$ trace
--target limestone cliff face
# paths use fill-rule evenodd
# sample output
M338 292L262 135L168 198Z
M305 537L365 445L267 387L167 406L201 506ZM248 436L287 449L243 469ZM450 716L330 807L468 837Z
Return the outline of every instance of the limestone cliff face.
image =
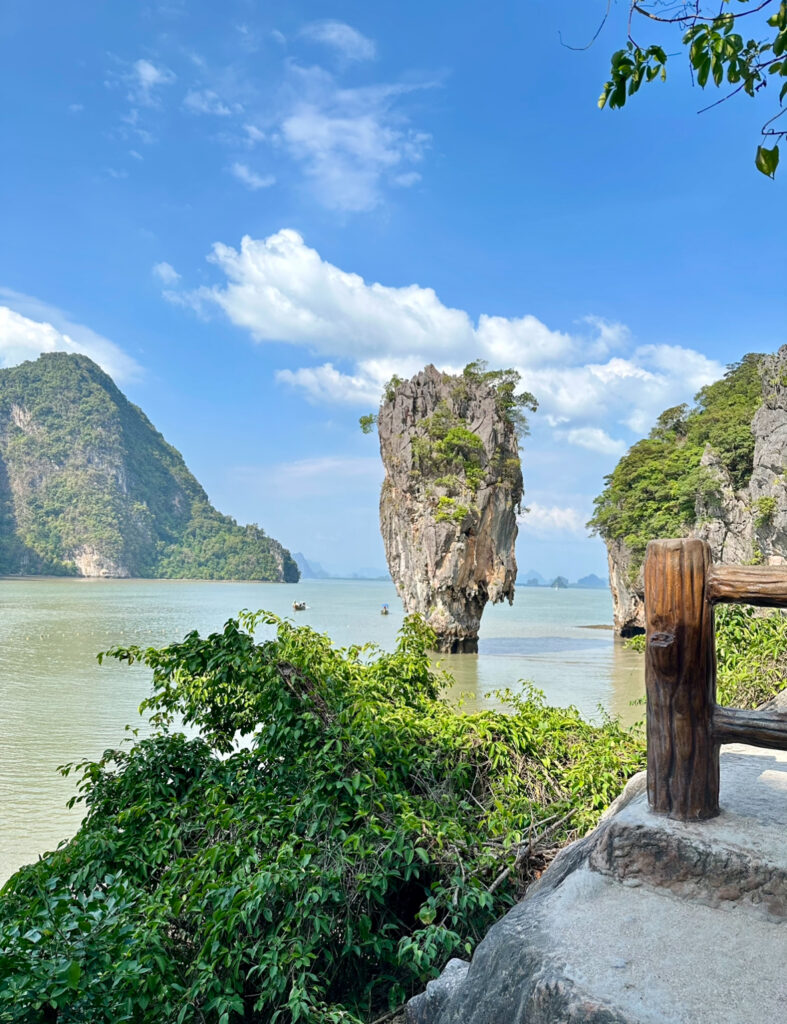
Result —
M607 547L610 587L613 599L614 622L616 630L625 638L641 632L644 627L644 609L642 568L632 575L633 556L631 552L621 540L608 540Z
M516 513L524 493L515 428L506 416L493 386L472 377L444 375L431 365L411 379L389 389L379 410L378 425L381 454L386 472L380 498L380 521L389 569L408 613L421 613L436 632L440 650L457 653L476 651L480 619L487 601L513 601L516 572L514 545L517 532Z
M709 446L702 457L702 464L715 482L714 494L698 495L696 505L696 523L689 535L705 539L710 544L714 561L730 564L762 564L781 565L787 562L787 399L787 346L783 346L776 354L762 359L761 368L763 401L752 419L752 431L755 440L753 470L747 485L741 489L735 490L728 470ZM643 582L641 569L632 579L632 554L621 541L607 541L616 628L623 636L644 630Z

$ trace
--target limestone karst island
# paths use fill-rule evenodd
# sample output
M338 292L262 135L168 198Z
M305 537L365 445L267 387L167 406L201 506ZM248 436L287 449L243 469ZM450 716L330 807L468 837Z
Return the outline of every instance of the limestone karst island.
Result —
M787 0L522 4L391 4L182 0L36 5L10 0L0 26L5 103L0 312L0 1024L783 1024L787 1017L787 366L783 153L787 134Z

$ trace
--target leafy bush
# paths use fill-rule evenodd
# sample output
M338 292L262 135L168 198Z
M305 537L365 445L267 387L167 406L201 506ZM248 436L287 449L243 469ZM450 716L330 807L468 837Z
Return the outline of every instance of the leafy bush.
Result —
M438 500L437 508L435 512L434 518L436 522L450 521L459 524L463 522L469 511L468 505L457 504L453 497L441 496Z
M529 434L529 426L524 410L536 412L539 404L532 393L525 391L517 392L521 381L521 375L512 368L496 370L489 370L486 360L478 359L466 365L463 371L464 380L487 384L495 390L497 411L506 417L515 428L520 440Z
M222 631L203 639L195 633L164 649L117 648L108 653L129 663L140 659L153 669L153 694L145 703L156 734L77 768L87 817L74 839L9 880L0 899L0 1022L122 1022L354 1022L373 1019L423 985L453 954L468 955L493 921L508 908L546 863L545 848L585 832L644 759L640 741L611 721L595 728L575 711L547 707L536 693L508 697L511 712L457 713L437 696L438 682L426 654L434 638L418 620L407 620L392 655L367 646L335 650L328 639L260 612L229 621ZM276 626L276 638L257 644L252 634L259 622ZM169 731L175 721L199 729L199 739Z
M776 499L771 496L762 496L754 504L754 525L758 528L771 524L777 509Z
M723 605L715 610L715 641L717 665L717 702L722 705L745 708L754 708L770 699L783 689L787 680L787 615L780 612L764 615L747 606L733 606ZM623 641L628 649L645 652L646 640L645 635L638 635Z
M716 611L717 700L720 704L737 707L753 708L775 696L784 687L787 680L787 615L778 612L762 615L749 606L720 606Z

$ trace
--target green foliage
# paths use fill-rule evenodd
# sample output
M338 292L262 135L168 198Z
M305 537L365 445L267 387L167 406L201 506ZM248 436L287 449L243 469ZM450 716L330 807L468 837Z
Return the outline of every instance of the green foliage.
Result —
M398 375L394 374L385 385L383 390L386 402L392 402L395 396L396 389L405 381L400 377Z
M520 440L529 434L528 422L525 414L526 410L533 412L537 411L538 403L535 397L528 391L516 392L521 382L521 375L512 368L489 371L486 360L479 359L467 364L463 371L463 378L467 381L484 384L493 388L496 395L496 405L498 413L504 416L515 428Z
M457 524L461 524L470 511L469 506L457 503L455 498L448 496L441 496L438 500L437 508L434 515L434 519L438 522L449 521L453 522Z
M734 487L738 489L747 484L752 472L754 444L750 421L763 398L759 367L762 356L751 354L729 367L724 377L702 389L695 398L696 407L678 406L663 412L649 436L636 444L621 459L612 474L605 478L606 488L594 502L595 512L588 526L607 540L622 540L633 554L632 575L638 571L648 540L684 536L695 523L698 496L705 505L714 499L718 485L715 479L699 462L708 444L729 472Z
M768 0L754 5L745 0L727 0L722 4L709 5L704 11L701 3L679 4L667 9L659 0L630 3L630 22L646 18L683 29L682 40L695 81L703 90L710 82L716 87L729 87L723 101L740 92L753 98L762 93L771 78L775 78L778 91L776 111L762 127L762 136L770 142L785 137L786 131L774 125L785 112L784 101L787 96L787 0ZM612 54L610 75L599 100L599 107L622 108L629 97L635 94L643 83L666 79L668 58L667 51L659 45L640 46L631 33L626 47ZM779 146L775 144L771 146L758 145L755 160L757 170L769 177L774 177L779 161ZM774 13L763 15L757 38L744 39L739 30L744 18L769 10Z
M362 433L367 434L371 433L376 423L378 418L377 414L372 413L370 414L362 415L359 419L359 423Z
M758 528L765 526L771 523L777 510L777 503L775 498L770 496L762 496L754 502L754 525Z
M782 612L767 613L757 612L750 606L722 605L715 609L715 643L717 667L717 701L720 705L745 708L754 708L775 696L783 689L787 678L787 615ZM644 653L646 646L646 636L642 634L624 640L624 647Z
M784 687L787 676L787 617L783 612L759 613L749 606L721 606L715 610L716 625L717 701L722 705L747 708L753 708L775 696Z
M529 839L544 833L550 846L585 832L644 759L640 740L611 721L591 727L574 710L548 708L536 693L508 697L511 712L457 713L440 699L427 653L434 636L417 620L407 620L392 655L370 647L335 650L328 639L260 612L244 615L205 639L194 633L164 649L117 648L108 653L124 662L142 661L153 669L153 693L146 703L156 734L76 768L87 817L74 839L9 880L0 900L0 1023L9 1024L122 1022L232 1024L354 1022L372 1020L419 988L453 955L468 956L493 921L513 903L545 860ZM258 643L252 634L258 625L277 628L275 638ZM170 731L175 722L197 730L198 739Z
M187 468L180 454L158 433L141 410L128 401L104 372L85 356L48 352L36 360L0 372L0 574L25 573L75 574L74 558L81 549L93 549L137 576L285 580L298 580L298 570L289 553L256 526L244 527L213 509L205 492Z
M443 400L437 407L432 415L422 420L420 425L423 433L412 437L411 447L415 472L419 476L441 474L436 480L437 485L456 492L448 497L452 499L467 489L471 494L475 494L483 481L485 473L485 452L483 442L479 435L469 430L459 416ZM446 513L446 506L438 507L438 513L442 519L450 518Z
M638 634L624 639L623 644L625 648L641 653L645 653L646 643L646 636L643 634Z

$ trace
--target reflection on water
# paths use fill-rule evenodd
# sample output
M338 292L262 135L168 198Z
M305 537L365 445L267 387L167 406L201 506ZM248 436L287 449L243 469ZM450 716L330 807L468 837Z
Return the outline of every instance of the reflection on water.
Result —
M390 650L403 617L392 583L372 581L308 581L294 585L152 581L3 580L0 589L0 879L75 831L80 812L64 808L75 783L56 774L57 765L97 756L123 739L126 722L146 730L135 709L148 691L149 673L141 667L96 662L95 653L115 644L160 645L181 638L189 629L214 630L241 608L265 608L323 632L342 645L370 641ZM477 655L440 656L438 663L454 677L449 698L464 701L465 710L497 704L486 695L528 679L554 704L576 704L585 715L595 716L599 705L630 722L641 714L628 703L643 692L642 657L622 648L610 631L585 627L611 623L611 601L608 592L518 588L515 606L501 605L486 609ZM305 599L308 610L293 614L292 601ZM390 605L390 616L378 614L383 602Z

